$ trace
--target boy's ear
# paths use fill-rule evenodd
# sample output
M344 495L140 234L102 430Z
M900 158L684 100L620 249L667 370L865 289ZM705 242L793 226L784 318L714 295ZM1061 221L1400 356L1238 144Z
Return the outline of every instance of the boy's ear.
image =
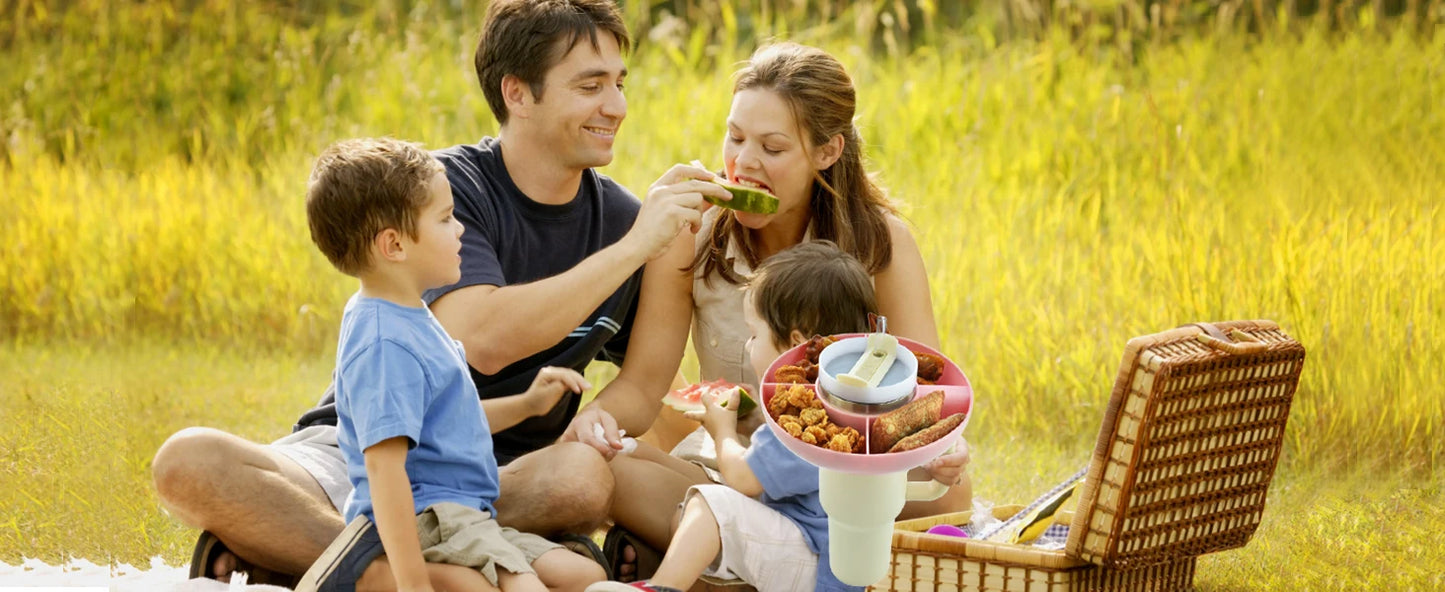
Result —
M795 346L807 342L810 338L804 335L798 330L794 328L789 335L790 345Z
M844 146L844 137L840 134L835 134L825 143L817 147L814 158L815 160L815 168L820 171L831 167L841 156Z
M379 261L388 261L397 262L406 260L406 255L400 234L395 228L385 228L374 237L372 246Z
M513 117L530 118L531 107L536 101L530 86L517 76L508 74L502 78L501 89L508 115Z

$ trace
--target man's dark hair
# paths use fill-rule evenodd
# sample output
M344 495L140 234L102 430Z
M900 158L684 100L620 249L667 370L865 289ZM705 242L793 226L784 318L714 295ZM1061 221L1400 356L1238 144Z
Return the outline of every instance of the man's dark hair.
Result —
M500 124L506 124L509 115L501 89L502 78L512 74L528 85L537 101L542 98L546 73L586 36L594 50L600 50L598 34L599 29L613 35L624 55L630 48L630 40L620 11L614 0L494 0L488 8L474 58L474 62L479 82L492 112Z

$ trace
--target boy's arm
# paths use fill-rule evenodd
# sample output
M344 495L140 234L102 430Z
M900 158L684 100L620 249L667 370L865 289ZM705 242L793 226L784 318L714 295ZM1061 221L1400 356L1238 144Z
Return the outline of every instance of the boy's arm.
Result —
M755 497L763 492L763 486L744 458L747 448L742 445L737 433L734 431L730 434L725 434L720 438L715 436L716 448L719 470L723 477L725 484L741 493L750 497Z
M709 400L704 396L702 413L690 412L685 415L692 419L701 419L704 427L714 440L718 461L718 467L725 484L745 495L752 497L762 493L764 489L756 474L745 458L748 448L742 444L737 431L738 420L736 411L739 403L739 389L735 388L728 392L726 397L721 397L717 400Z
M398 589L402 591L430 591L431 587L416 528L414 501L411 490L411 484L405 466L409 440L403 436L384 440L364 450L366 472L370 483L377 528Z
M553 367L546 367L540 370L527 391L516 395L483 400L482 404L491 433L496 433L514 426L524 420L536 416L544 415L556 406L566 392L581 393L592 387L581 374L569 368Z
M482 400L483 410L486 416L490 432L494 434L514 426L529 418L539 415L547 410L537 410L534 401L524 393L509 396Z

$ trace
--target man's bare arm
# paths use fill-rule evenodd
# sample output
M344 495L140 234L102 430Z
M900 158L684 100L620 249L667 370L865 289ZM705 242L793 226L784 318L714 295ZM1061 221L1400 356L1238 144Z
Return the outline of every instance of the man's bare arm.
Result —
M470 365L485 374L494 374L510 364L557 344L588 318L592 312L646 261L646 253L638 245L621 241L592 255L567 272L535 282L502 287L487 285L470 286L452 291L432 303L431 309L448 333L463 343Z
M558 275L534 282L501 287L482 285L460 288L437 299L430 308L448 333L465 345L469 364L484 374L494 374L504 367L559 343L641 266L666 252L685 227L695 231L700 227L702 212L711 206L703 198L704 194L728 199L732 196L715 183L697 179L711 179L711 172L677 164L653 184L631 230L618 242L588 257L573 268Z
M644 276L639 308L623 366L618 376L606 386L593 402L578 412L569 425L563 439L587 443L609 457L621 445L617 428L622 428L633 434L645 433L657 415L662 399L678 370L686 343L692 313L691 274L682 270L689 264L695 238L690 232L677 237L668 253L648 264ZM604 433L602 439L594 435L594 424L603 425Z

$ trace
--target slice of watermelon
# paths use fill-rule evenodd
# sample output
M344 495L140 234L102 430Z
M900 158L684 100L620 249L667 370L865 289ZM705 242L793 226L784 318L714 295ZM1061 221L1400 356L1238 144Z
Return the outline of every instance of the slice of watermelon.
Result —
M715 400L720 397L725 397L729 390L737 386L720 379L707 382L691 384L686 387L669 392L663 397L663 402L669 406L681 412L700 411L704 410L703 400ZM739 394L738 412L740 416L745 415L757 407L757 403L749 395L744 387Z
M714 174L713 182L723 187L732 194L732 200L724 200L705 195L705 200L714 205L739 211L760 214L772 214L778 212L779 199L766 191L758 188L745 186L729 181L728 177ZM698 160L693 160L690 164L695 167L706 170L711 170Z
M732 194L732 200L721 200L705 195L706 200L714 205L739 211L760 214L772 214L777 212L780 203L778 198L760 189L731 183L721 178L713 180Z

